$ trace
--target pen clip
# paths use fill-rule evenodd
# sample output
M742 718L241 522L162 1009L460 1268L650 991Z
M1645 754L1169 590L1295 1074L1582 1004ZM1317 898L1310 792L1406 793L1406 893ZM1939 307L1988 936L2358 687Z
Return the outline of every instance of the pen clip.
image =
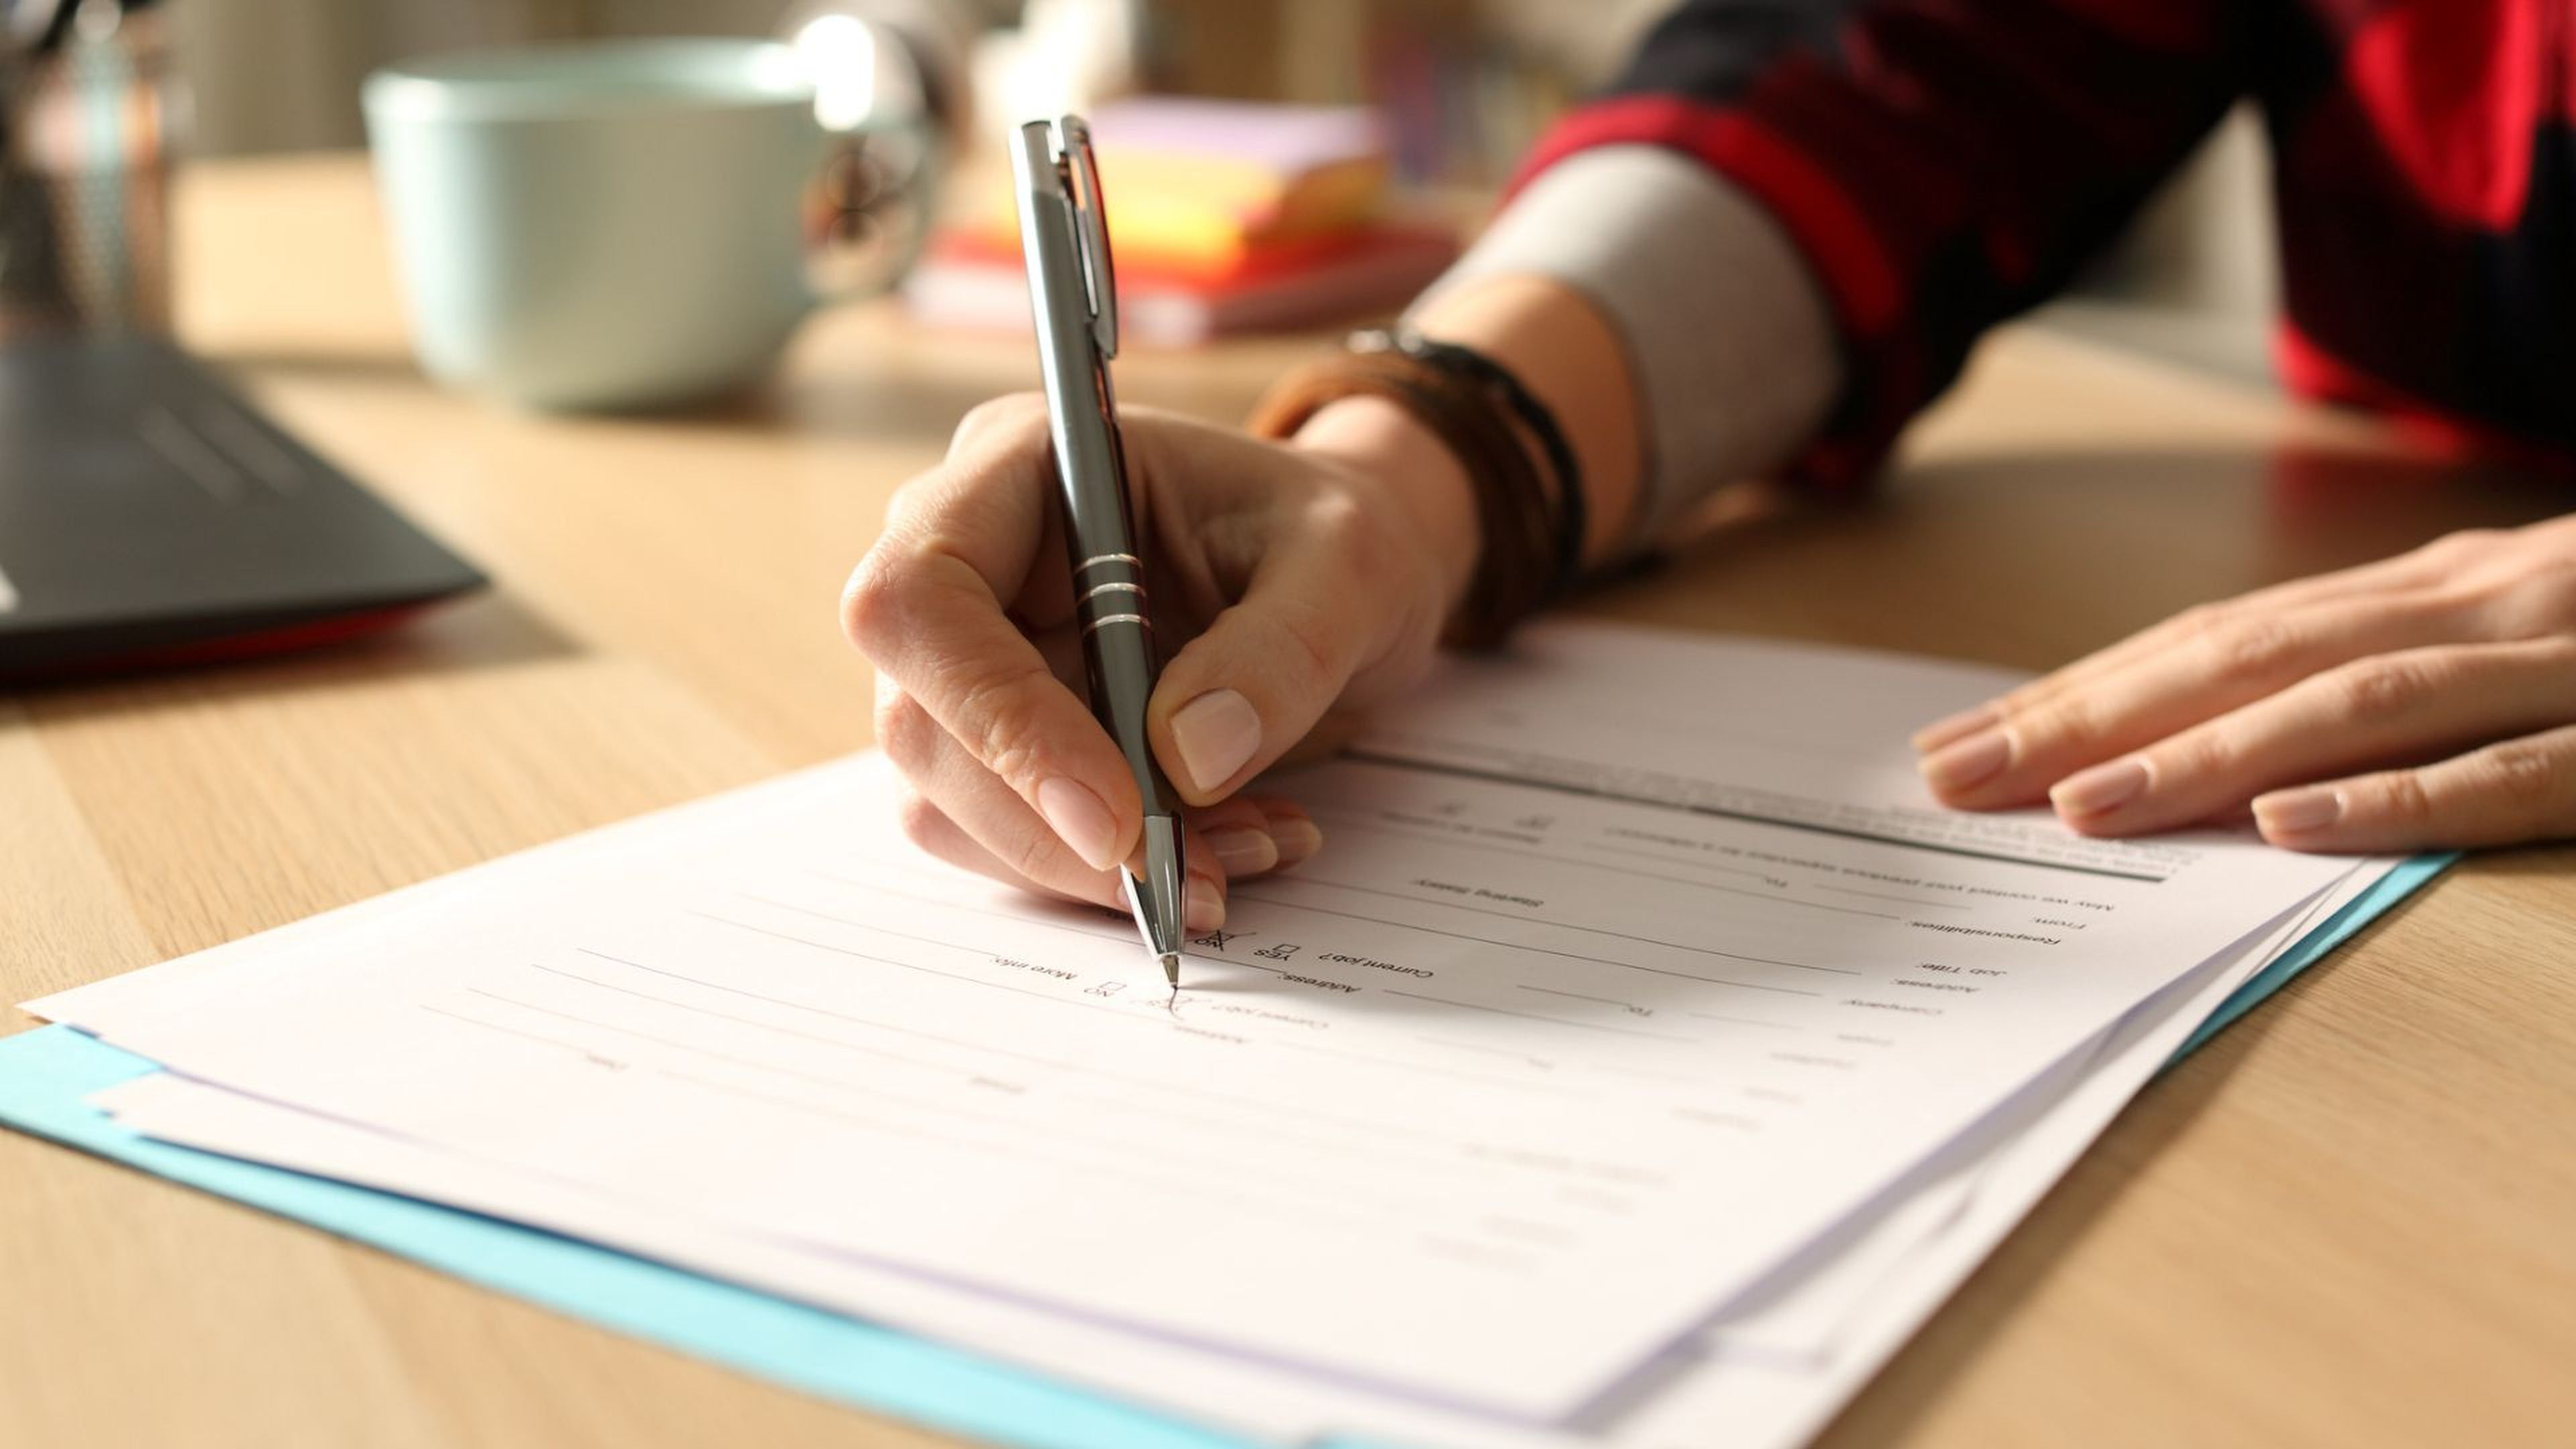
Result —
M1099 176L1088 127L1079 116L1067 114L1057 122L1057 159L1066 174L1095 343L1103 360L1116 357L1119 331L1115 282Z

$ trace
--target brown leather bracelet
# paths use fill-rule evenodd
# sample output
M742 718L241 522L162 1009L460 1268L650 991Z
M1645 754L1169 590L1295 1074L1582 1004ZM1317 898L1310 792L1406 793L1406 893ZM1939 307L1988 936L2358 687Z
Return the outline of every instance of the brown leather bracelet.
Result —
M1452 644L1467 648L1492 648L1551 594L1559 581L1556 515L1547 477L1511 418L1485 389L1444 369L1398 351L1335 354L1298 366L1275 383L1254 411L1247 427L1256 435L1276 439L1290 437L1327 404L1350 397L1375 396L1395 403L1433 432L1459 461L1474 493L1480 533L1477 561L1467 594L1446 634Z

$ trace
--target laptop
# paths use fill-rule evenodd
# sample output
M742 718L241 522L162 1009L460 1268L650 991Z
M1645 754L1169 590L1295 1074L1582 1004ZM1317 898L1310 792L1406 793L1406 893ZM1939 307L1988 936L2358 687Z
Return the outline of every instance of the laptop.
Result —
M0 684L191 663L314 646L392 624L422 607L481 587L485 577L264 417L200 364L166 342L144 338L49 338L0 344Z

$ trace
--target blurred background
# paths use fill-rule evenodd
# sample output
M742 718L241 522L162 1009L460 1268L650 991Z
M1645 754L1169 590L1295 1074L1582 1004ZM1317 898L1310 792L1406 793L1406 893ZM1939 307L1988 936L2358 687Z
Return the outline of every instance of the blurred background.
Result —
M1068 34L1110 52L1086 58L1112 85L1179 94L1378 106L1386 119L1397 173L1411 182L1474 187L1494 184L1551 116L1611 74L1662 0L1037 0L1025 9L1017 0L919 0L976 41L971 61L986 110L978 131L990 135L1011 106L1014 45L1059 54ZM453 48L581 38L683 34L776 35L803 7L767 0L178 0L163 7L170 68L193 102L186 154L213 157L362 146L359 80L394 58ZM2264 339L2276 292L2262 138L2250 115L2238 114L2067 301L2047 311L2047 324L2251 380L2268 377Z

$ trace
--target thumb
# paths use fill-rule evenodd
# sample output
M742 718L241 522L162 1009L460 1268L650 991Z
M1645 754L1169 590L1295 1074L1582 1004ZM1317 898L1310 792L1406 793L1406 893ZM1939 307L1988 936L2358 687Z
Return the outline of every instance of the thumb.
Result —
M1220 613L1164 667L1147 715L1155 753L1176 789L1190 804L1205 805L1226 797L1305 737L1381 641L1365 592L1310 547L1298 557L1272 556L1257 573L1243 599Z

